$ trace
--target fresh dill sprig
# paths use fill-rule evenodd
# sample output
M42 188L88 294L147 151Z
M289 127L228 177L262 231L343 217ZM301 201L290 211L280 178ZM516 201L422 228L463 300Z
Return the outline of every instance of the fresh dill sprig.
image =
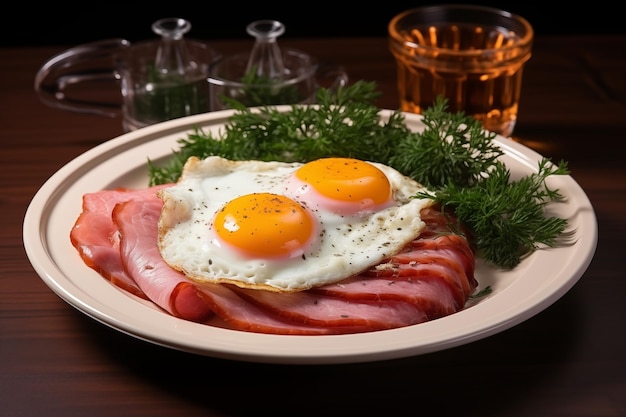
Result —
M504 153L493 143L495 133L484 130L479 121L461 112L455 113L447 112L448 105L446 100L439 95L431 107L425 109L422 120L425 126L424 130L419 134L406 136L396 146L395 155L390 159L389 164L405 174L416 179L429 188L452 184L462 187L469 187L476 184L494 165L498 157Z
M421 196L430 198L446 207L452 208L459 221L470 229L470 239L482 258L495 265L510 269L519 264L523 258L541 246L554 247L567 224L567 219L545 216L544 207L547 203L564 200L558 190L550 189L546 184L546 179L552 175L567 175L569 171L565 162L554 165L545 157L538 163L538 171L512 182L510 172L501 161L496 163L493 170L484 178L471 187L461 187L455 184L449 184L434 191L424 192Z

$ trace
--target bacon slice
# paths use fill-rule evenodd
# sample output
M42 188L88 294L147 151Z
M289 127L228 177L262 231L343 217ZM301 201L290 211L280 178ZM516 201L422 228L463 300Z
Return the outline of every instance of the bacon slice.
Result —
M424 209L421 213L428 226L423 234L400 253L378 266L338 283L296 293L285 294L241 288L232 285L195 283L162 261L157 245L158 223L162 202L156 195L156 188L145 190L123 190L103 191L85 196L82 213L71 233L73 241L86 263L123 288L142 295L174 316L226 328L255 332L279 334L339 334L365 332L406 326L439 318L460 311L477 285L474 275L474 255L466 239L451 232L451 219L439 210L432 208Z

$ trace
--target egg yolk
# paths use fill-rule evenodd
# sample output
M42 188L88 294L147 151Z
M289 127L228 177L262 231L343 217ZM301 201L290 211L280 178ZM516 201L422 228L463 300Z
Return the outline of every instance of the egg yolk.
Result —
M216 214L214 224L215 231L222 240L248 255L264 258L290 258L301 256L305 249L313 239L315 223L311 214L297 202L285 196L269 193L254 193L238 197L230 201Z
M309 184L320 194L335 201L358 204L363 208L379 205L388 201L391 197L391 185L385 174L379 169L368 162L349 158L323 158L305 164L297 170L296 175L300 180Z

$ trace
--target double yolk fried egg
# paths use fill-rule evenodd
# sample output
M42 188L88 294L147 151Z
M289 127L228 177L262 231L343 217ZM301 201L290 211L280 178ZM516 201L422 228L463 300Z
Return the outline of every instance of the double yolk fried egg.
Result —
M417 238L425 225L420 216L420 210L432 204L430 199L414 198L423 186L386 165L347 158L325 158L306 163L235 161L213 156L205 159L189 158L177 183L159 191L163 206L158 226L158 247L165 262L194 281L202 283L230 283L241 287L283 292L294 292L337 282L357 274L397 253L411 241Z

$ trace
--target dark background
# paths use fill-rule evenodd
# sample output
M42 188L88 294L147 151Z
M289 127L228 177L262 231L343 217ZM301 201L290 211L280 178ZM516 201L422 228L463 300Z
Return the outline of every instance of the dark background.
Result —
M293 38L304 37L387 36L387 23L395 14L413 7L436 4L432 2L383 0L375 2L305 1L286 3L265 0L249 3L230 0L208 1L193 3L173 0L164 4L160 2L140 3L85 2L81 4L50 2L36 6L30 2L12 2L10 9L6 8L0 27L1 46L73 45L108 38L120 37L133 41L155 38L150 25L159 18L172 17L186 18L193 25L188 37L206 40L216 39L247 38L246 25L254 20L265 19L275 19L285 24L286 31L283 37ZM509 1L455 2L460 3L472 3L498 7L526 17L534 27L537 35L568 35L594 33L624 33L625 26L619 13L604 0L582 3L583 7L576 7L572 1L569 5L559 7L544 1L546 8L522 0L515 2Z

